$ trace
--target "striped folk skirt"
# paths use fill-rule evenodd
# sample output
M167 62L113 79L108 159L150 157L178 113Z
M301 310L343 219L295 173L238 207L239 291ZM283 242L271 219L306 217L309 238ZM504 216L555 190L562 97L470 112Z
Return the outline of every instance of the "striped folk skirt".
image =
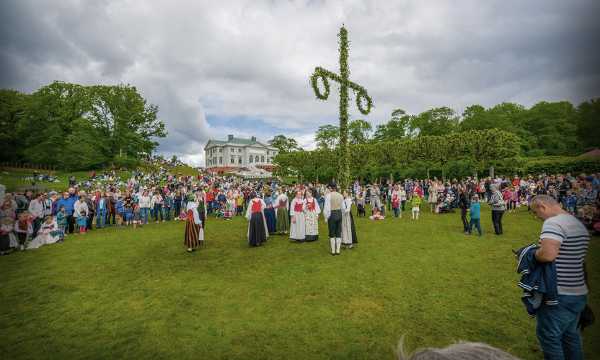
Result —
M204 242L203 230L199 224L195 224L193 220L187 220L186 223L184 245L189 249L195 249L202 245Z

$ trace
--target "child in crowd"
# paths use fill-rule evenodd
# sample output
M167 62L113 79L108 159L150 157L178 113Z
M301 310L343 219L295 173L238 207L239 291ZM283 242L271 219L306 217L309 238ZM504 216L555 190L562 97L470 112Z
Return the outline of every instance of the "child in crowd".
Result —
M411 202L412 210L412 219L414 220L418 220L419 218L420 211L420 207L422 200L421 198L416 191L415 191L410 201Z
M18 214L18 219L15 223L14 230L17 235L20 250L24 250L27 242L33 233L32 219L29 213L26 211Z
M115 218L116 223L118 226L122 226L123 224L124 213L125 209L124 208L124 204L122 196L118 196L117 200L115 204L115 213L116 211Z
M575 216L576 214L576 208L578 199L574 192L570 191L565 201L567 209L566 210L571 214Z
M470 213L470 218L469 229L468 233L470 236L472 229L474 225L478 231L479 236L482 236L482 232L480 222L480 210L479 195L475 194L472 199L472 200L469 211Z
M88 212L87 205L86 207L82 207L78 210L75 211L76 221L79 231L80 234L85 234L87 231L87 220Z
M366 206L366 202L364 194L364 192L360 190L358 190L356 198L357 211L357 215L360 217L364 217L366 216L366 212L365 208Z
M142 224L141 217L141 211L140 207L138 203L135 203L133 206L133 228L135 229L139 224L140 228Z
M64 206L65 205L61 205L56 215L56 219L58 227L58 230L62 232L62 234L59 241L63 242L65 235L66 237L68 223L67 220L66 210Z
M512 207L512 200L511 202L512 197L512 193L509 187L507 187L502 191L502 196L505 204L506 204L508 212L512 212L513 208Z
M402 217L400 195L398 191L394 190L391 195L391 206L393 211L396 218Z

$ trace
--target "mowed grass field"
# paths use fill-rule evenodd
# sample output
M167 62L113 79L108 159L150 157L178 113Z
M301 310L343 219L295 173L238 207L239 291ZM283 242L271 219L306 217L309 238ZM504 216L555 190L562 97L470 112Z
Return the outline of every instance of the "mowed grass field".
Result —
M459 340L486 342L525 359L542 358L535 335L535 320L528 317L521 303L512 250L536 240L541 223L525 210L505 215L505 236L492 235L489 211L486 207L482 213L483 237L463 235L459 214L432 215L423 209L421 220L411 221L407 212L402 219L388 218L378 223L356 218L359 246L336 257L329 255L325 224L321 223L321 239L314 243L296 244L281 236L272 236L264 247L248 248L245 237L247 222L239 216L230 222L209 218L206 231L207 247L189 255L182 246L184 223L152 224L139 229L111 228L69 237L62 243L0 258L1 283L0 302L0 353L4 359L109 359L113 358L192 359L394 359L397 343L403 335L408 350L429 346L442 347ZM588 302L600 314L600 244L598 238L592 238L588 255L592 292ZM600 325L596 324L584 332L586 357L591 359L600 357Z

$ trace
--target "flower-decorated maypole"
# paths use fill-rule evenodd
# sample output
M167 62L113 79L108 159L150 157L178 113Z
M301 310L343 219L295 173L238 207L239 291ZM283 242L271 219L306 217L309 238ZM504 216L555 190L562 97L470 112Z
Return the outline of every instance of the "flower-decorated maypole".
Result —
M362 114L367 115L370 111L373 105L372 99L363 87L349 80L350 71L348 65L348 33L343 25L338 33L339 41L339 59L340 71L339 75L332 72L321 67L316 67L314 72L310 79L314 91L317 98L321 100L325 100L329 97L330 89L328 78L340 84L339 125L340 134L339 143L340 155L338 169L339 167L339 182L342 189L347 189L350 181L350 154L348 144L348 88L354 90L356 97L356 103L357 107ZM318 83L319 78L323 84L324 90L322 94L319 88Z

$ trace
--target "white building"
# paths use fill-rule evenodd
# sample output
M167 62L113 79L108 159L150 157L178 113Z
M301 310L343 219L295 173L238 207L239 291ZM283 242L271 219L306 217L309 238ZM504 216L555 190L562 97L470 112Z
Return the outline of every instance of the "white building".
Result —
M237 138L229 134L226 141L210 139L204 148L205 154L205 164L207 169L218 167L252 167L258 165L272 165L273 159L278 152L278 149L260 142L254 136L249 139Z

